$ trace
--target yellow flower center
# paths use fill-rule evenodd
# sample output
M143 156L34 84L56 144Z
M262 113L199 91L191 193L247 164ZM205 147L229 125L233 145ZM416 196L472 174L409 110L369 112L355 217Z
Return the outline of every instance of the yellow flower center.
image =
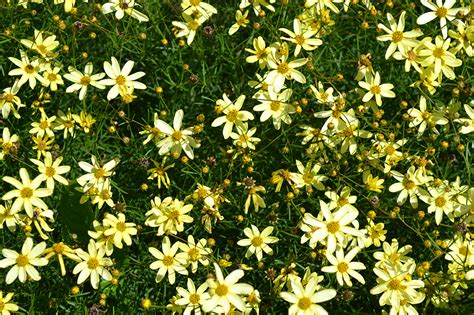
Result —
M2 301L0 301L0 311L4 311L3 310L5 306L5 303Z
M180 141L182 138L182 132L178 130L177 130L175 131L174 131L172 135L172 139L175 141Z
M119 85L124 85L126 81L126 78L122 75L118 75L120 76L117 76L115 80L117 81L115 82Z
M120 232L124 232L126 229L126 223L124 222L118 222L116 225L116 229Z
M370 88L370 92L375 95L380 94L381 90L380 86L379 85L375 85Z
M405 288L406 287L401 284L401 280L397 279L392 279L387 286L390 290L404 290Z
M333 234L337 233L340 229L340 226L338 222L334 221L327 223L327 229L329 233Z
M416 61L415 60L417 56L416 52L412 50L408 51L407 54L408 60L412 61Z
M56 173L55 169L53 168L55 167L49 166L47 167L46 167L45 171L45 175L48 177L53 177Z
M297 35L296 37L295 35L295 40L298 45L303 45L305 43L305 39L303 35Z
M38 46L37 44L37 49L42 55L46 55L48 51L45 45L41 44L39 44Z
M339 119L341 117L342 113L341 111L337 110L333 110L332 112L332 116L335 118Z
M306 310L310 308L312 304L311 299L307 297L302 297L304 298L300 298L298 302L298 308L300 308L302 310Z
M189 22L188 23L187 25L189 30L196 31L200 24L197 21L193 20Z
M49 73L47 77L49 81L56 81L57 79L57 75L55 73L51 72L52 73Z
M190 0L190 3L191 5L196 7L199 6L201 1L199 0Z
M229 291L227 286L223 284L218 284L218 285L215 290L215 293L219 296L226 296L228 294L228 290Z
M433 55L436 59L437 58L441 59L443 57L444 53L444 52L443 48L439 47L438 47L433 50Z
M290 69L290 68L286 62L282 62L284 63L280 63L277 67L277 71L282 74L286 74Z
M103 168L100 168L96 169L94 173L94 177L97 179L100 179L104 177L106 173L106 172Z
M189 259L192 261L198 261L200 259L201 255L198 249L196 248L190 248L188 252Z
M94 257L92 257L88 259L87 264L88 268L92 270L96 269L99 265L99 260L96 258Z
M170 212L167 215L169 220L175 220L179 218L180 214L179 210L174 210Z
M280 108L281 107L281 103L278 101L272 101L270 105L270 109L273 111L278 111Z
M61 242L62 243L58 243L54 244L52 248L55 253L57 254L61 254L63 253L65 248L63 243Z
M15 96L13 94L7 93L9 94L5 93L3 97L4 99L7 103L11 103L14 99Z
M159 128L155 127L153 127L152 129L151 127L151 132L154 136L158 136L160 133L161 132Z
M404 179L402 185L403 183L404 188L407 190L411 190L415 188L416 186L416 185L413 180Z
M431 116L431 113L430 113L426 111L422 113L422 118L425 120L429 120Z
M436 15L441 18L446 17L448 12L448 10L444 7L440 6L442 7L439 7L436 11Z
M236 23L240 26L247 24L249 20L247 19L243 16L244 17L242 17L238 19L237 19Z
M263 59L267 57L267 53L265 49L261 49L263 50L257 50L256 54L256 58L259 59Z
M236 121L238 113L238 111L234 109L232 110L231 110L227 113L226 117L228 121L232 122Z
M35 68L30 64L26 65L24 69L26 73L31 74L35 72Z
M91 80L89 76L83 76L80 81L80 84L86 86L90 84Z
M348 199L343 197L340 197L337 202L337 204L340 208L341 207L349 203Z
M73 126L73 121L71 120L67 120L63 121L63 124L66 129L72 128Z
M384 147L384 152L388 155L393 155L395 152L396 151L394 147L390 145L388 145L385 149Z
M403 32L399 31L396 31L392 33L392 41L396 43L397 43L403 40Z
M468 248L465 246L461 246L460 248L459 246L458 252L459 250L459 254L461 254L463 256L467 256L468 252Z
M445 198L441 196L440 196L436 198L435 199L435 205L438 207L443 207L445 206L447 202Z
M349 267L349 265L345 262L340 262L339 264L338 262L337 268L338 272L342 273L346 273L348 271Z
M314 176L310 173L308 172L303 174L303 178L304 182L309 184L312 183Z
M252 238L251 243L254 247L259 247L263 244L263 240L262 237L258 236L256 236Z
M174 263L174 257L170 256L165 256L162 261L164 266L172 266Z
M33 195L33 191L32 189L28 187L24 187L21 191L20 193L20 197L24 199L28 199L32 197Z
M17 257L16 261L19 268L20 267L24 267L28 265L29 263L29 261L28 256L21 254Z
M103 189L100 193L99 195L102 200L106 200L110 199L110 194L108 189Z
M49 122L46 120L41 120L38 126L39 128L44 130L45 129L49 128Z
M200 295L196 293L194 293L189 296L189 302L192 304L199 304L200 300Z
M239 141L242 143L247 143L249 139L249 138L247 134L242 134L241 136L240 134Z

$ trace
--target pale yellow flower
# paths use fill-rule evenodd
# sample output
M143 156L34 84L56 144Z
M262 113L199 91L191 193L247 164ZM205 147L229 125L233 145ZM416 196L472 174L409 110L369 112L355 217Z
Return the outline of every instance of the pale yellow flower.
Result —
M304 29L302 23L299 19L293 19L293 32L285 28L280 28L279 30L285 33L291 37L281 37L281 39L294 43L296 46L294 54L295 57L298 56L302 49L308 51L314 50L323 43L321 39L317 38L312 38L318 33L317 31L307 30Z
M273 251L268 244L270 244L278 242L278 238L269 235L273 232L273 226L266 227L261 233L256 226L252 224L250 228L245 228L244 233L248 238L237 241L237 245L242 246L249 246L245 255L247 258L254 254L256 255L258 261L262 260L263 254L273 255Z
M77 264L73 270L73 274L79 274L77 281L77 284L80 284L84 282L89 278L92 286L95 290L99 288L100 277L109 282L112 278L111 274L107 268L113 265L111 258L104 257L105 253L105 249L102 247L98 247L94 240L91 239L88 245L88 253L81 249L77 249L76 254L83 260Z
M131 222L125 222L126 220L124 213L119 213L115 216L107 212L103 221L103 226L106 228L103 234L107 237L112 237L114 244L117 248L122 248L122 241L128 246L132 246L132 241L131 237L137 234L136 224Z
M150 268L154 270L158 269L155 280L157 283L162 281L166 274L168 274L168 280L171 285L175 283L175 276L176 272L183 275L188 275L188 272L184 266L186 263L186 257L181 253L177 253L179 246L179 242L175 242L172 246L168 236L164 236L162 243L162 252L152 246L148 248L149 252L158 260L150 264Z
M326 257L333 266L326 266L322 267L321 271L329 273L336 273L336 278L338 283L342 286L347 285L350 287L352 286L352 282L350 277L352 277L359 281L361 284L365 284L365 281L363 277L357 270L365 270L366 268L364 264L360 262L353 262L352 260L359 251L361 249L357 247L352 248L349 252L345 254L343 248L339 247L335 252L335 256L331 254L327 254Z
M221 116L217 118L212 122L211 127L217 127L224 124L223 133L225 139L229 138L231 134L234 124L236 127L241 126L243 122L254 119L253 114L245 110L241 110L243 103L245 99L245 95L239 96L235 102L230 101L230 100L224 92L223 99L217 100L216 105L222 107L222 112L226 116Z

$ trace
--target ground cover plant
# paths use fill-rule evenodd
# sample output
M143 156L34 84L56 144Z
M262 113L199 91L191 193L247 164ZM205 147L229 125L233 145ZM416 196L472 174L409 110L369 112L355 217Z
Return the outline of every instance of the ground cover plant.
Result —
M472 81L474 28L471 2L459 0L241 0L237 1L197 0L0 0L0 197L0 311L5 314L381 314L473 314L474 244L472 240L474 197L472 162L474 119Z

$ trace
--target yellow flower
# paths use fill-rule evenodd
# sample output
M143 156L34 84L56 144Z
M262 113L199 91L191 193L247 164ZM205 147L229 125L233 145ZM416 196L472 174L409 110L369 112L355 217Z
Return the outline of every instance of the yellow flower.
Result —
M95 74L92 74L93 70L93 64L89 61L84 68L84 73L82 73L73 67L70 66L68 69L69 73L65 74L64 77L68 80L74 83L66 89L66 93L70 93L75 92L79 90L79 100L83 100L86 94L87 90L90 85L95 87L99 89L104 89L106 86L99 81L106 75L103 72Z
M8 229L12 232L16 232L16 225L21 223L20 222L20 216L17 211L13 211L12 208L11 202L7 201L4 206L0 204L0 229L4 229L3 228L4 223Z
M344 254L343 248L339 247L336 251L335 256L331 254L327 254L326 257L333 266L326 266L322 267L321 271L329 273L336 273L336 278L338 283L342 286L346 284L350 287L352 286L352 282L350 276L358 280L361 284L365 284L365 281L362 275L355 270L365 270L366 268L364 264L360 262L352 262L352 260L359 251L361 249L357 247L352 248L347 254Z
M440 20L440 24L443 38L447 38L448 32L447 21L452 21L456 18L457 12L465 10L461 8L453 8L453 6L456 2L456 0L445 0L443 5L442 0L437 0L435 5L431 0L421 0L421 4L433 11L425 13L421 15L417 18L417 24L422 25L432 21L437 18L441 19Z
M217 12L216 8L211 5L210 4L200 0L182 0L181 2L181 6L185 15L190 15L194 14L198 15L200 14L206 18L210 18L213 14L217 14Z
M273 124L276 130L280 130L282 121L286 124L291 124L292 120L289 114L293 114L295 110L294 106L290 104L289 100L293 92L293 89L286 89L281 92L277 92L273 89L269 89L268 92L262 94L260 99L259 97L260 104L254 106L253 109L255 111L261 111L260 121L262 122L267 120L271 117L273 121Z
M36 85L36 80L40 81L43 85L45 82L43 77L39 74L43 69L43 64L37 59L33 59L30 63L30 60L24 51L20 50L21 60L13 57L9 57L9 60L20 68L11 70L8 74L11 76L17 76L22 75L18 82L18 88L28 81L31 89L34 89Z
M260 208L265 208L266 206L265 202L262 197L258 194L260 192L265 193L266 191L264 187L262 186L253 186L248 190L248 194L244 207L244 213L247 214L250 206L250 204L251 200L253 204L255 209L255 212L258 212Z
M111 160L103 165L99 164L95 156L92 154L91 160L92 164L86 162L80 161L79 164L80 168L88 173L78 178L77 181L82 187L84 187L83 191L87 190L91 187L97 184L102 183L109 177L111 177L115 172L112 170L116 167L120 160L117 158Z
M5 268L11 266L13 266L7 274L6 277L6 283L10 284L18 278L20 282L25 283L28 277L35 281L39 281L41 277L37 270L33 267L38 266L44 266L48 264L48 260L45 258L39 258L43 253L46 247L46 243L42 242L33 247L33 240L28 236L22 246L21 254L9 249L3 249L2 254L5 258L0 261L0 268Z
M212 253L211 249L207 247L207 240L203 238L196 243L193 236L189 235L187 239L187 244L180 242L179 244L179 248L186 256L187 264L191 264L191 270L194 274L196 272L198 267L198 263L200 263L204 266L208 266L209 262L208 256Z
M55 139L54 137L51 138L47 135L43 136L33 136L32 139L35 144L32 148L37 151L37 159L41 159L41 156L45 156L48 151L51 150L53 144Z
M144 76L146 74L142 71L130 74L134 65L134 62L130 60L126 62L122 69L120 69L120 65L115 57L111 57L111 63L105 61L103 66L105 72L109 78L101 80L99 83L108 86L112 86L107 95L107 99L111 100L115 98L119 95L121 88L128 88L132 87L136 89L146 89L146 85L136 80ZM107 5L104 3L103 7Z
M293 19L293 27L294 31L293 32L285 28L280 28L279 30L285 33L291 37L282 37L280 38L296 44L294 55L295 57L299 55L301 49L308 51L314 50L323 43L321 39L317 38L312 38L319 32L310 30L304 30L302 23L299 19Z
M101 10L104 15L110 13L115 12L115 17L119 20L123 18L125 14L127 14L141 22L146 22L150 19L144 14L136 9L135 6L138 6L135 0L109 0L108 2L102 5Z
M45 258L49 260L52 256L56 255L58 259L60 265L61 275L64 276L66 275L66 271L63 256L64 256L74 261L79 262L82 260L76 254L75 250L71 249L70 247L61 242L53 244L54 245L49 248L46 249L44 253L45 254Z
M18 212L24 209L29 217L33 217L33 205L44 209L48 209L48 207L41 198L49 196L52 194L52 190L45 188L39 188L42 182L41 176L38 176L31 182L28 172L25 168L21 168L19 172L22 182L12 177L4 176L2 180L12 185L16 188L4 194L2 198L4 200L8 200L16 198L12 205L12 209L14 212Z
M94 240L90 240L88 247L88 253L81 249L77 249L76 254L83 260L77 264L73 270L73 274L79 274L77 284L80 284L87 280L90 277L91 286L95 289L99 288L100 277L108 281L112 280L112 276L107 268L113 265L112 259L108 258L104 258L105 253L105 249L102 247L98 247Z
M34 41L23 39L20 40L21 44L39 53L43 58L48 59L56 58L57 54L52 52L59 46L59 42L55 40L57 39L55 35L51 35L43 39L44 31L39 31L35 29L34 32Z
M248 17L248 10L246 10L242 15L242 11L241 10L237 10L235 15L236 23L233 24L230 28L228 32L229 35L232 35L238 31L240 27L247 27L247 24L250 22L247 17Z
M43 76L44 80L43 81L45 82L42 82L43 86L47 87L49 86L51 91L57 91L58 84L63 86L64 82L59 72L61 69L58 67L51 68L51 64L47 64L44 68Z
M78 123L85 133L89 133L92 126L96 121L91 115L81 110L80 115L74 114L72 114L72 117L76 123Z
M244 49L248 52L252 54L246 58L246 62L249 63L253 63L258 62L261 69L263 69L267 66L267 62L268 58L271 53L271 51L270 47L266 47L266 44L264 40L260 35L258 38L254 38L253 41L253 45L254 49L253 50L248 48Z
M181 253L177 253L179 246L180 242L176 242L171 247L171 242L167 236L164 236L162 243L162 252L153 247L149 247L149 252L158 260L150 264L150 268L153 270L158 270L155 280L157 283L162 281L166 274L168 273L168 280L170 284L174 284L175 280L175 274L176 272L183 275L188 275L188 272L184 266L186 263L186 257Z
M273 255L273 250L267 245L278 242L278 238L269 235L273 232L273 226L266 227L261 233L256 226L252 224L251 228L245 228L244 233L248 238L237 241L237 245L242 246L249 246L249 247L245 255L247 258L254 254L255 254L259 262L263 258L263 252L269 255Z
M244 121L253 120L254 118L253 114L247 111L241 110L243 103L245 99L245 95L239 96L235 103L229 100L226 94L223 94L223 99L217 100L216 105L222 107L224 116L220 116L213 121L211 125L213 127L217 127L225 123L223 131L224 139L228 139L231 134L234 125L237 127L242 125Z
M371 171L365 171L363 174L363 181L366 186L367 189L371 191L377 192L381 192L384 187L383 185L384 179L379 179L378 175L374 177L373 176L370 172Z
M3 291L0 291L0 311L2 315L8 315L12 314L9 312L17 312L19 309L18 305L17 305L11 301L14 295L13 293L7 293L6 296L3 296Z
M279 55L277 49L273 49L271 56L268 60L268 65L270 69L271 69L266 78L266 82L274 87L275 92L279 92L284 86L286 80L294 80L300 83L306 83L306 78L301 72L295 69L306 64L308 60L305 58L296 59L288 62L288 56L284 54L285 55Z
M367 102L374 98L377 105L380 106L382 105L382 97L393 98L397 95L391 90L395 87L390 83L380 84L381 80L378 72L377 71L374 77L371 73L366 73L366 81L358 81L358 85L367 90L366 94L363 96L362 101Z
M27 106L22 103L20 98L16 95L19 91L19 85L18 87L19 80L15 80L15 81L12 87L8 87L3 90L4 93L0 94L0 106L2 113L2 118L7 119L11 111L17 119L21 118L18 112L19 109Z
M430 67L434 65L433 71L433 75L436 76L443 74L449 79L453 79L456 77L454 72L452 68L462 66L462 61L456 57L453 53L449 51L451 39L443 40L441 36L436 36L434 45L430 40L426 40L423 44L426 49L423 49L419 52L419 56L424 58L421 64L424 67Z
M167 197L162 200L158 197L156 197L151 201L152 209L145 214L148 217L144 224L153 227L158 227L157 235L170 234L176 234L183 231L185 223L193 223L193 218L187 214L192 210L193 206L192 204L186 204L178 199L172 199L171 197Z
M313 187L319 190L324 190L325 186L322 182L328 180L328 176L320 175L318 173L321 167L321 165L317 163L311 166L312 162L308 162L304 167L302 162L296 159L296 165L299 173L291 173L290 177L294 183L297 188L305 187L307 192L310 193L313 191Z
M34 159L30 159L31 162L38 166L38 170L42 179L42 180L46 181L47 188L53 191L55 186L54 183L56 181L64 185L68 185L68 181L64 177L60 176L70 171L70 166L60 166L63 159L63 157L59 157L53 161L52 156L50 152L46 152L44 162Z
M96 194L92 195L91 198L91 203L94 204L98 204L98 208L100 209L103 207L104 203L108 205L108 206L112 208L114 206L114 202L112 198L111 184L109 178L106 178L104 181L99 183L95 184L96 192Z
M71 12L71 11L74 7L76 0L54 0L54 4L59 4L64 3L64 9L66 13ZM87 2L87 0L83 0L86 2Z
M186 306L185 311L184 309L184 314L190 314L193 312L196 314L200 314L201 308L202 306L210 297L209 293L207 292L208 286L206 282L202 284L196 289L195 285L191 278L187 278L187 290L181 287L177 287L176 289L180 297L175 301L176 304L182 306Z
M365 247L369 247L373 244L377 247L381 247L381 242L385 241L386 237L387 230L384 230L384 223L379 223L375 224L373 220L368 220L369 224L369 225L366 226L367 233L367 237L365 241Z
M58 117L56 125L53 130L64 130L64 131L63 135L65 139L67 138L69 133L73 138L75 135L75 121L70 111L70 109L68 109L67 113L62 112L64 111L59 110L58 113Z
M172 21L172 25L178 29L177 33L174 35L178 38L183 36L187 37L187 45L191 45L195 37L197 29L207 20L205 16L200 16L194 19L192 16L184 14L183 17L185 21L184 22L176 21Z
M420 186L424 183L415 174L415 167L411 166L407 171L408 172L404 175L396 171L391 171L392 176L399 182L393 184L389 187L389 191L393 193L400 191L397 201L397 205L403 205L408 197L412 207L416 209L418 206L418 200L417 196L421 194L427 194Z
M112 237L114 244L117 248L122 248L122 239L127 246L131 246L132 242L131 237L132 236L137 234L136 224L131 222L125 222L126 219L124 213L118 213L117 217L107 212L103 221L103 226L106 228L103 234L107 237Z
M158 189L162 189L161 188L162 183L166 188L168 188L170 184L170 179L166 171L169 169L174 167L176 165L173 163L166 166L165 167L167 158L165 155L160 165L157 161L153 160L152 161L155 166L154 168L151 168L146 172L151 174L149 175L148 179L154 180L152 179L157 178Z
M16 145L17 145L19 141L19 137L15 134L11 135L10 131L8 127L4 127L2 133L2 137L0 140L1 149L0 154L0 160L3 160L5 156L10 154L16 152Z

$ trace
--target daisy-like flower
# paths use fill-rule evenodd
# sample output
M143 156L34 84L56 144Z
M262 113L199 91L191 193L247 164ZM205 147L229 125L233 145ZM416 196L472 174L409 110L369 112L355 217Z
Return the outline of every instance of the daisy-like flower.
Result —
M419 74L423 71L420 67L421 61L422 63L423 58L419 56L419 53L423 47L423 43L426 38L425 39L421 41L420 40L419 44L414 47L410 47L406 48L404 52L396 51L393 55L394 59L399 60L405 60L405 72L409 72L412 66Z
M280 28L279 30L285 33L291 37L281 37L281 39L294 43L296 46L294 53L294 57L298 56L302 49L308 51L315 50L318 46L322 45L322 40L318 38L313 38L317 33L317 31L308 30L304 30L301 21L298 19L294 19L293 24L293 32L285 28Z
M344 186L341 191L339 195L336 191L329 191L325 192L325 196L331 201L328 204L328 206L329 210L338 209L344 206L348 207L352 210L358 211L353 205L357 200L357 196L353 195L351 195L351 188L347 186Z
M455 23L457 27L457 31L449 30L448 34L452 39L457 41L457 45L453 48L455 53L463 49L467 55L467 56L472 57L474 56L474 48L472 44L472 40L469 39L472 38L472 27L467 24L459 20Z
M177 38L182 37L187 37L187 45L191 45L195 37L198 28L207 20L205 16L201 16L194 18L189 15L183 14L184 22L178 21L173 21L172 24L174 26L178 29L175 35Z
M105 203L106 204L112 208L115 204L112 198L113 192L112 194L110 178L106 178L105 180L101 182L96 184L95 189L96 187L96 192L91 198L91 204L98 204L98 208L101 209Z
M44 58L48 60L57 56L57 53L52 52L59 46L59 42L56 39L56 35L51 35L43 39L44 32L34 29L34 41L26 39L21 39L20 41L24 46L37 52Z
M170 179L168 175L167 170L174 167L175 165L174 163L167 165L166 164L167 157L165 156L160 164L156 160L151 160L155 167L147 170L147 173L150 173L149 177L147 178L152 180L156 178L157 180L157 184L159 189L161 189L162 184L163 185L167 188L169 187L170 183Z
M49 87L51 91L57 91L58 85L62 85L65 83L64 82L59 72L61 69L57 67L52 68L50 64L46 64L44 68L43 77L44 79L42 83L44 87Z
M83 175L77 179L77 183L84 188L83 191L87 190L91 187L100 183L104 183L105 179L111 176L115 173L113 170L116 167L120 160L116 158L108 162L101 166L98 162L94 154L91 158L92 164L83 161L79 162L79 167L88 173Z
M174 158L178 158L183 150L190 159L194 158L193 148L199 148L200 146L192 136L194 130L190 127L182 130L182 121L184 114L183 110L179 109L175 114L172 127L164 121L160 120L157 123L159 130L164 134L165 138L160 141L157 145L160 148L159 153L161 155L171 152Z
M217 9L213 6L206 2L199 0L183 0L181 1L181 5L184 14L189 15L195 14L200 15L196 13L198 12L201 15L207 18L207 19L211 17L212 14L217 14Z
M324 266L321 271L329 273L336 273L336 278L338 283L342 286L346 283L349 287L353 286L350 277L352 277L359 281L361 284L365 284L365 281L362 275L355 270L365 270L366 268L364 264L360 262L352 262L352 260L359 251L360 249L357 247L352 248L346 255L342 247L340 247L335 251L335 256L331 254L327 254L326 257L333 266Z
M178 199L174 199L171 197L167 197L162 200L158 197L156 197L151 201L152 209L145 214L148 217L145 224L151 227L158 227L157 235L174 234L184 231L184 223L193 223L193 218L188 213L192 210L193 206L192 204L186 204Z
M12 311L13 312L18 312L19 308L17 304L13 303L12 299L14 295L13 293L7 293L5 297L3 291L0 291L0 311L2 315L10 315Z
M288 102L292 94L292 89L284 89L281 93L277 92L270 88L267 93L263 93L259 100L261 103L253 107L253 111L261 111L262 113L260 117L261 122L265 121L272 117L274 127L278 130L281 128L281 124L282 120L285 124L291 124L292 120L290 114L295 112L295 107Z
M329 135L335 134L337 130L341 130L343 125L351 124L357 121L354 110L350 108L348 111L344 111L345 103L345 99L340 98L335 100L330 110L324 110L316 113L313 115L317 118L327 118L325 122L320 130L321 133L326 133ZM332 125L332 129L328 127Z
M119 20L123 18L125 13L141 22L146 22L150 19L144 14L136 9L135 10L135 6L138 6L135 0L109 0L108 2L102 5L101 10L103 14L107 14L115 12L115 17Z
M66 114L63 111L59 110L58 112L56 124L54 127L54 130L63 130L63 137L66 139L69 133L73 138L75 135L75 121L69 108Z
M438 226L441 222L444 214L452 221L454 221L454 206L451 193L443 189L438 189L431 187L427 189L429 193L423 193L420 195L420 199L429 205L428 209L428 213L435 213L435 221Z
M151 254L158 260L150 264L150 268L153 270L158 270L157 274L155 279L157 283L161 282L168 272L168 280L170 284L174 284L175 280L175 274L176 272L183 275L188 275L188 272L184 266L186 263L186 257L181 253L177 253L179 246L180 242L176 242L171 247L171 242L167 236L164 236L162 243L162 251L160 251L154 247L149 247L148 249Z
M301 243L304 243L309 240L310 247L314 248L317 242L320 242L326 239L327 245L327 253L329 254L333 253L336 249L337 244L342 245L348 235L359 237L363 236L362 232L348 225L354 221L358 215L358 212L352 211L346 207L342 207L333 213L329 210L328 206L324 201L320 200L321 213L324 221L315 217L309 213L305 213L301 227L301 230L306 233L301 237Z
M28 173L25 168L21 168L19 172L21 180L21 182L13 177L4 176L2 180L12 185L16 188L4 194L2 198L4 200L8 200L16 198L12 206L12 210L15 212L19 212L24 208L29 217L33 217L33 206L35 206L46 210L48 207L41 198L49 196L52 194L52 190L45 188L39 188L42 182L42 177L38 176L31 181Z
M251 150L255 150L255 144L259 143L262 139L252 136L256 133L257 127L252 127L249 131L248 127L248 123L241 123L243 124L236 127L237 132L231 132L230 137L234 140L233 143L236 147L237 146L244 148L247 148Z
M459 132L463 134L468 134L474 132L474 111L473 107L467 104L464 104L464 108L466 113L469 118L463 118L455 119L454 121L458 123L461 123L463 125L459 128ZM474 105L474 102L471 102L471 105ZM1 154L0 152L0 156L1 158Z
M378 260L375 265L375 267L383 269L392 268L392 267L401 268L402 265L412 265L415 263L414 259L407 256L412 250L412 245L407 245L400 247L397 239L392 239L391 244L387 242L383 242L383 252L376 252L373 254L374 258Z
M5 88L0 95L0 106L3 119L7 119L11 111L17 119L21 118L18 112L19 108L26 107L21 101L20 97L16 96L19 91L18 80L16 80L12 87Z
M101 223L94 219L93 224L94 231L88 231L88 235L95 240L95 246L98 248L102 248L104 249L107 256L111 256L113 252L114 248L114 243L113 236L105 236L104 232L109 227L104 227ZM92 190L95 188L93 187L90 189Z
M245 99L245 95L239 96L235 102L230 101L226 94L223 94L223 99L217 100L216 105L222 107L222 112L226 116L221 116L217 118L212 122L211 127L217 127L224 124L223 134L225 139L229 138L232 131L234 125L239 126L244 122L248 120L253 120L254 118L253 114L247 111L241 110L243 103Z
M54 121L56 120L56 116L54 116L48 117L44 111L42 109L41 114L41 118L39 122L34 122L30 125L33 127L29 132L30 134L34 134L38 136L42 137L46 134L50 137L54 137L53 126Z
M46 83L44 79L40 74L43 70L44 65L37 59L30 60L27 55L24 51L20 50L21 60L13 57L7 58L19 68L11 70L8 74L11 76L21 76L18 82L18 88L28 81L31 89L35 88L37 79L40 83L44 84Z
M0 154L0 160L3 160L5 156L13 153L16 152L17 144L19 143L19 139L18 135L14 134L12 136L8 127L4 127L2 131L2 137L0 140L1 149Z
M85 66L83 74L72 66L68 67L69 74L64 74L64 78L74 83L66 89L66 93L71 93L75 92L79 90L79 100L83 100L87 92L88 86L93 86L99 89L105 89L105 85L98 81L104 78L105 73L101 72L102 73L93 74L93 64L89 61Z
M462 61L456 57L453 53L449 51L451 39L443 40L442 36L436 36L434 45L430 40L426 40L423 44L426 49L422 49L419 53L420 56L424 58L421 64L424 67L429 67L434 66L433 71L435 77L441 73L445 75L449 79L453 79L456 77L454 72L452 68L462 66Z
M415 167L411 166L407 171L408 172L404 175L396 171L391 171L393 177L399 182L393 184L389 187L389 191L393 193L400 192L397 201L397 205L403 205L408 197L412 207L416 209L418 206L418 200L417 196L425 191L420 187L423 183L415 174Z
M253 45L254 49L245 48L246 51L252 54L246 58L246 62L249 63L253 63L258 62L261 69L264 69L267 65L267 60L271 53L271 48L266 46L265 40L260 36L258 38L254 38L253 41Z
M317 102L321 104L327 104L334 103L336 99L333 95L334 90L333 87L330 87L325 90L323 85L319 80L317 88L313 85L310 85L311 90L316 98Z
M103 234L107 237L112 237L114 244L118 248L122 249L122 240L128 246L132 246L132 241L131 236L136 235L137 233L136 224L131 222L125 222L126 220L124 213L118 213L117 217L107 212L103 221L103 226L106 228Z
M420 109L419 110L415 108L411 108L406 112L414 119L409 123L409 127L414 127L418 126L418 136L422 135L426 128L427 127L433 128L433 129L437 134L437 131L434 125L446 125L449 121L444 116L442 112L436 111L434 113L430 113L427 109L427 102L425 97L421 95L419 105Z
M82 128L85 133L89 133L92 126L96 121L91 114L81 111L79 115L75 114L72 114L72 117L77 124Z
M283 88L286 80L294 80L300 83L306 83L306 78L301 72L295 69L306 64L308 60L305 58L296 59L288 62L288 55L284 54L279 56L277 49L273 49L270 57L267 63L270 69L271 69L267 76L265 80L268 84L272 85L277 93Z
M252 224L250 228L245 228L244 233L248 238L240 240L236 243L240 246L249 246L245 255L247 258L254 254L256 255L258 261L262 261L263 254L264 252L269 255L273 255L273 251L268 244L270 244L278 242L278 238L270 235L273 231L273 226L266 227L261 233L256 226Z
M11 202L6 202L5 205L0 204L0 229L4 229L3 228L4 223L8 229L12 232L16 232L16 225L20 224L20 216L17 211L13 211L11 206Z
M414 47L418 45L417 37L418 37L424 34L418 29L406 32L404 32L405 24L405 19L406 11L403 11L400 16L397 24L393 16L389 13L387 13L387 18L391 29L382 24L378 24L378 28L383 30L388 34L379 36L377 38L378 41L391 41L385 55L385 59L389 59L390 56L398 49L399 52L404 53L408 47Z
M51 150L55 139L54 137L51 138L47 135L43 136L32 136L32 139L34 143L32 149L37 151L37 159L41 159L41 156L45 156L47 151Z
M2 249L2 254L5 258L0 261L0 268L6 268L10 266L13 266L6 275L6 283L10 284L18 278L20 282L25 283L28 277L34 281L38 281L42 278L35 267L44 266L48 264L48 260L45 258L39 258L43 253L46 247L46 242L41 242L33 247L33 240L28 236L22 246L21 254L9 249Z
M208 256L212 253L211 249L207 247L207 240L203 238L196 243L192 235L188 235L187 243L179 243L179 248L186 256L187 263L191 265L191 269L192 273L196 272L198 268L198 263L200 263L204 266L208 266L209 262Z
M266 193L266 191L264 187L260 185L254 185L248 189L248 194L244 207L244 213L247 214L250 206L251 201L255 209L255 212L258 212L260 208L265 208L266 206L264 199L257 193Z
M313 191L313 187L319 190L324 190L325 186L321 183L329 178L326 176L317 174L322 166L316 162L313 166L311 162L309 162L304 167L301 161L296 160L296 165L299 173L291 173L291 179L295 184L297 188L305 187L307 192L309 193Z
M107 99L111 100L117 97L120 93L121 88L127 90L132 87L135 89L146 89L146 85L136 80L144 76L146 74L142 71L130 74L134 66L134 62L130 60L126 62L122 69L120 69L120 65L115 57L111 57L111 63L105 61L103 65L105 72L109 78L101 80L99 83L108 86L112 86L109 91L107 95Z
M63 243L63 242L52 244L54 245L49 248L48 248L44 251L45 257L46 259L50 260L52 256L57 256L57 257L60 267L62 277L66 275L66 272L63 255L64 256L76 262L81 262L81 258L80 257L76 255L76 251L72 249L68 246Z
M100 277L109 282L112 278L111 274L107 268L113 265L112 259L105 257L105 251L104 247L99 247L94 240L91 239L88 245L88 253L81 249L77 249L76 254L83 260L77 264L73 270L73 274L79 274L77 284L80 284L84 282L89 278L92 286L95 290L99 288Z
M247 27L248 23L250 22L248 18L248 10L246 10L243 14L241 10L237 10L235 16L236 23L233 24L230 28L228 32L229 35L232 35L236 33L240 28L241 27Z
M156 145L164 136L158 127L158 122L160 121L158 113L154 113L154 122L153 127L148 125L143 130L139 132L142 135L147 135L147 137L143 142L143 144L146 144L152 140L153 140Z
M453 21L456 17L457 13L463 8L453 8L453 7L457 0L445 0L443 4L443 0L436 0L436 4L429 0L421 0L421 4L433 11L425 13L421 15L417 18L417 24L422 25L432 21L437 18L441 19L440 20L440 24L443 38L447 39L448 32L447 21Z
M366 94L363 96L362 101L364 102L368 102L375 97L376 104L381 107L382 103L382 97L390 98L394 98L396 96L392 89L394 88L393 84L388 83L380 84L381 80L380 75L377 71L374 77L371 73L366 73L366 81L358 81L358 85L367 90Z
M376 224L375 224L373 220L368 219L368 221L369 225L366 225L367 235L365 242L365 247L369 247L373 244L377 247L381 247L381 242L385 241L386 237L387 230L384 230L384 223L380 222Z
M190 315L193 313L196 315L200 315L202 306L210 297L209 293L207 292L208 286L206 282L202 284L196 289L195 285L191 278L187 278L187 290L181 287L177 287L176 289L180 297L174 303L181 306L187 306L184 310L183 315Z
M43 162L35 159L30 159L31 162L38 166L38 170L43 181L46 181L47 188L54 191L55 184L54 186L55 181L56 181L64 185L68 185L68 180L61 175L66 173L70 171L70 166L63 166L65 165L60 166L63 159L63 157L59 157L53 161L52 156L50 152L46 152L46 154Z
M315 314L322 315L327 315L328 313L319 303L325 302L334 298L337 293L335 289L320 289L318 277L311 277L304 287L300 277L292 277L290 281L290 285L292 292L281 292L280 297L291 304L288 310L288 315L311 315Z
M18 5L24 6L22 7L25 9L26 9L28 5L29 2L33 3L37 3L42 4L43 2L43 0L18 0ZM8 2L10 2L9 0Z
M251 285L244 283L237 283L244 275L244 271L239 269L232 272L224 278L223 274L218 264L214 263L216 275L215 279L212 278L207 280L211 297L206 301L203 304L202 308L204 312L228 313L232 306L243 312L246 308L242 295L248 295L253 291L253 287Z

